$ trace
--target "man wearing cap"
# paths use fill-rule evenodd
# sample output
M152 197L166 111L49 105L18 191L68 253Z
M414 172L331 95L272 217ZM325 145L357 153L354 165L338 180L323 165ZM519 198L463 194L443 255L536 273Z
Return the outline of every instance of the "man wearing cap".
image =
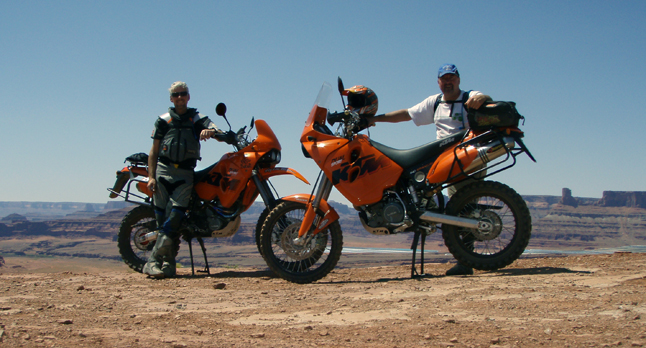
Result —
M477 91L460 91L460 77L457 67L453 64L444 64L438 69L438 84L442 93L430 96L418 104L408 109L403 109L367 118L368 124L373 125L377 122L387 122L394 123L412 120L418 126L435 123L438 140L468 128L465 106L477 110L484 102L492 100L489 96ZM468 275L473 274L473 269L458 263L446 272L447 275ZM466 180L449 187L448 193L451 197L457 190L471 182ZM444 101L464 101L461 103L441 103ZM477 177L484 175L482 171Z

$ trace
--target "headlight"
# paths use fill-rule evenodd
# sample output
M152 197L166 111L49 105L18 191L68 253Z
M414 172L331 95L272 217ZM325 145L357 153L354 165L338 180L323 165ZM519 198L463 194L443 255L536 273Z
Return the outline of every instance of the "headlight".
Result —
M281 161L281 153L278 149L273 149L262 156L258 162L258 163L262 165L264 164L269 166L277 164Z
M304 146L305 145L301 145L302 150L304 157L309 158L311 158L311 156Z

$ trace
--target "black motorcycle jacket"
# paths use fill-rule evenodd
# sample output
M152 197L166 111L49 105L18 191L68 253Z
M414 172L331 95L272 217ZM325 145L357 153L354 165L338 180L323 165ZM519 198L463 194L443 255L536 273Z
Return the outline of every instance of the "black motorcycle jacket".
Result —
M209 128L217 129L207 116L200 114L195 108L189 108L187 112L182 115L178 115L173 108L169 108L169 112L160 116L155 124L155 129L152 136L153 139L161 139L159 155L160 161L165 163L170 162L176 164L181 164L186 167L194 167L197 160L201 159L200 154L200 150L199 135L202 130Z

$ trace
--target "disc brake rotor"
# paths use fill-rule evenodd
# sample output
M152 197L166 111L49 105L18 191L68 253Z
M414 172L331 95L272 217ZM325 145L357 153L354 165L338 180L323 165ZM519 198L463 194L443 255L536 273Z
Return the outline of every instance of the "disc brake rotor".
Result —
M298 238L298 234L300 227L300 222L289 225L286 229L284 229L280 239L280 245L283 250L287 256L295 260L302 260L310 258L315 251L313 247L317 238L316 236L309 242L302 246L296 245L293 241Z

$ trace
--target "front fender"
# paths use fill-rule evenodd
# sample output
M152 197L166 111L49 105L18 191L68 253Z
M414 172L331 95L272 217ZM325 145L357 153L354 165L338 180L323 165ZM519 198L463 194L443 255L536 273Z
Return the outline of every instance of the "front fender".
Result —
M291 168L283 167L276 167L274 168L265 168L260 170L258 174L261 179L265 180L272 176L281 175L292 175L309 185L310 184L305 177L295 170Z
M326 228L332 223L336 221L340 218L338 214L334 208L325 200L321 200L319 206L318 210L322 212L323 216L313 232L313 235L315 235ZM296 194L280 198L284 200L307 204L309 209L310 202L314 199L314 196L309 194Z

